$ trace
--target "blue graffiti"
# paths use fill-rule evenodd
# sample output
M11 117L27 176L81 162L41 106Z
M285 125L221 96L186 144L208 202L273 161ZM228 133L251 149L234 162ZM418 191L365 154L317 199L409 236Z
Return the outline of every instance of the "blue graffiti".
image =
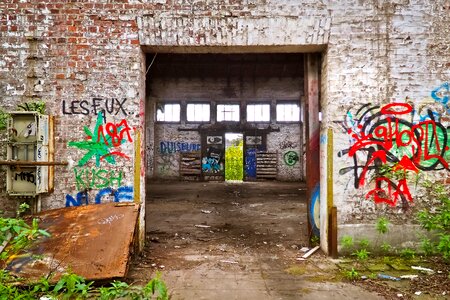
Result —
M431 97L436 101L444 105L448 111L450 111L449 100L450 94L449 83L448 82L444 83L435 89L431 92Z
M311 195L310 212L309 214L311 227L313 232L315 236L320 236L320 187L318 183L314 188Z
M170 141L161 141L160 144L160 153L163 154L170 154L178 152L189 152L200 151L201 144L197 143L178 142Z
M122 186L116 190L110 187L105 188L100 190L97 194L95 198L95 204L102 204L102 197L109 195L114 196L114 202L132 202L134 199L133 191L133 187L129 186ZM85 191L81 191L76 194L76 200L72 195L68 194L66 196L66 204L65 202L66 207L75 206L80 206L84 204L87 205L89 204L88 193Z
M71 195L67 194L66 197L66 207L73 206L81 206L83 203L87 205L89 204L88 193L85 191L82 191L78 192L75 200Z
M256 155L257 149L253 148L250 148L246 150L245 161L245 172L247 177L252 178L256 178Z
M202 168L203 172L210 173L217 173L221 171L222 170L222 166L217 158L209 157L204 157L202 160Z

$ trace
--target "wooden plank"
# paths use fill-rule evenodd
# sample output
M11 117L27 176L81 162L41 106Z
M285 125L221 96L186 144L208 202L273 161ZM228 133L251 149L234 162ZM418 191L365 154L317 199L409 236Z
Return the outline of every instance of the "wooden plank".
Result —
M55 124L54 120L54 116L49 116L49 138L48 151L49 149L48 157L48 161L54 162L55 146L54 125ZM48 170L49 174L48 185L48 192L53 194L54 190L54 183L55 167L53 166L49 166Z
M257 175L257 179L275 179L276 177L277 176L271 175Z
M317 246L313 248L303 255L301 258L305 259L307 258L317 251L320 247L321 246Z
M0 160L0 165L4 165L21 166L49 166L64 165L68 165L68 162L62 161L64 162L60 162L48 161L49 162L41 161L22 161L4 160Z
M331 208L330 221L330 254L332 258L337 258L338 256L338 244L337 235L338 231L337 220L337 208L338 207L334 206Z
M277 173L277 169L259 169L258 168L257 173L264 173L262 172L267 173Z
M197 170L193 169L191 170L183 170L179 171L181 172L181 175L192 175L196 174L199 175L201 174L201 170Z

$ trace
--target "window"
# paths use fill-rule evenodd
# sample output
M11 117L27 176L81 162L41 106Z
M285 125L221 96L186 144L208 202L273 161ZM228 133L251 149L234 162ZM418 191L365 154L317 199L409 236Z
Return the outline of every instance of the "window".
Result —
M198 104L188 103L187 106L187 121L190 122L209 122L210 120L210 104Z
M295 103L277 103L276 110L276 120L279 122L299 122L300 120L300 109L299 104Z
M270 104L250 104L248 105L247 106L247 121L250 122L269 122L270 120Z
M239 121L240 119L240 115L239 110L240 112L240 106L237 104L221 104L217 105L217 120L218 122L223 121Z
M157 110L156 121L161 122L180 122L180 104L158 104L157 106Z

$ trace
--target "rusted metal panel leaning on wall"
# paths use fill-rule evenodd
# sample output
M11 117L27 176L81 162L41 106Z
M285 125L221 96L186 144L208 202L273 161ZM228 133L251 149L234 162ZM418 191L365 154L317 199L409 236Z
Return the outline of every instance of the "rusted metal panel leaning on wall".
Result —
M40 219L40 227L50 233L51 237L38 240L34 246L25 253L19 255L7 264L7 269L17 276L29 279L38 279L51 273L55 275L52 279L57 280L63 274L69 270L90 280L95 280L122 277L126 275L138 214L139 205L117 206L117 202L104 204L64 208L47 211L34 216Z

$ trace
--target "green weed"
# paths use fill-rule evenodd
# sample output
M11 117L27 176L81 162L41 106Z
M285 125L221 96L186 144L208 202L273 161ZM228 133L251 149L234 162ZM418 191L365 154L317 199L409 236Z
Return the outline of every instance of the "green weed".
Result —
M369 256L370 252L369 252L365 249L359 249L361 250L357 250L351 255L357 256L355 257L359 260L367 260Z
M360 277L359 273L353 268L350 270L345 272L345 274L344 274L347 279L353 281L358 280Z
M378 219L376 225L376 229L379 234L386 234L389 230L389 221L384 217L382 217Z

